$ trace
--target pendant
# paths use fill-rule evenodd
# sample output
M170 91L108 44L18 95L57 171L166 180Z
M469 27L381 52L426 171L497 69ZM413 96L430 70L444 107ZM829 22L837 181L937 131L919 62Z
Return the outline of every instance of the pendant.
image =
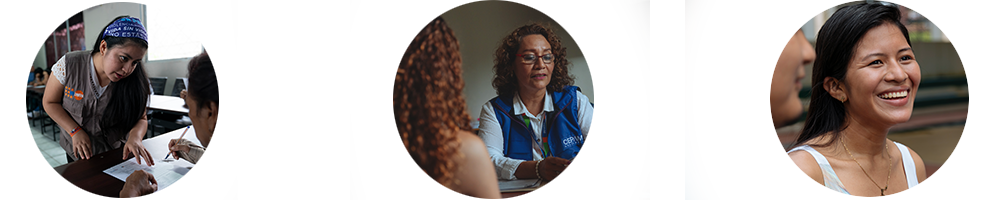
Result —
M887 185L884 189L880 189L881 191L881 196L885 196L884 193L885 190L887 190Z

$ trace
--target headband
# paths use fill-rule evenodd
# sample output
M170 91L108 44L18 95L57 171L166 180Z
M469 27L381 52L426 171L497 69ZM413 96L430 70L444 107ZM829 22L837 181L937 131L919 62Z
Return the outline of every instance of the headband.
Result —
M104 37L125 37L138 38L148 42L145 28L144 27L139 19L132 17L123 17L111 23L104 31ZM104 39L103 37L100 39Z

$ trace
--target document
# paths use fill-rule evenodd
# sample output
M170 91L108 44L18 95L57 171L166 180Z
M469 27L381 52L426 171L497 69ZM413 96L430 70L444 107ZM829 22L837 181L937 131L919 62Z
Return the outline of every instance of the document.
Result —
M634 95L633 93L632 98L632 106L629 106L628 111L629 112L625 114L625 119L622 119L622 124L618 129L618 138L621 138L625 133L625 131L628 131L628 127L633 125L631 124L636 122L635 121L635 114L639 108L639 95Z
M159 191L174 183L189 171L191 169L184 167L187 161L181 160L174 161L174 160L155 161L153 166L148 166L144 164L139 164L133 159L128 159L119 164L105 170L104 172L124 182L130 174L131 175L135 170L143 170L152 174L157 183L158 187L157 191Z
M541 186L541 183L539 179L523 179L521 180L514 180L508 181L500 180L498 184L501 192L527 191L531 191Z

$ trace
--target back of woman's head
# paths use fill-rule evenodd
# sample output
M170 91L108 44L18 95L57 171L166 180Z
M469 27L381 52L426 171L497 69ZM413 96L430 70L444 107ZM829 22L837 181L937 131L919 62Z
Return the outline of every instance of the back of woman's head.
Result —
M512 95L518 90L518 82L515 73L515 67L518 63L516 57L519 52L521 39L525 36L537 34L542 35L550 45L554 59L552 63L548 65L553 68L553 73L549 83L546 88L549 91L557 91L574 83L574 77L569 73L568 68L569 62L566 56L566 48L562 45L561 40L555 32L550 28L538 23L532 23L517 28L501 40L499 46L494 55L494 77L492 81L493 86L499 96L507 96Z
M238 124L236 119L239 115L235 112L240 108L236 105L239 97L236 92L238 84L237 72L238 48L224 48L213 51L204 53L193 58L188 64L188 95L192 97L198 103L198 107L202 108L214 102L219 109L221 114L219 119L224 121L219 123L228 123Z
M881 2L875 2L850 5L839 9L827 20L818 33L816 40L816 57L813 67L811 97L804 128L801 134L790 147L798 146L814 138L828 134L836 138L840 136L840 132L846 127L846 121L847 113L843 103L831 96L826 90L823 85L826 77L831 77L846 85L852 84L844 81L848 65L855 52L856 46L863 36L871 29L884 24L894 25L901 30L909 44L908 32L900 20L900 12L897 6ZM820 146L830 145L826 144L814 144Z
M100 124L102 131L119 134L127 133L134 125L145 113L146 103L149 97L150 92L148 76L144 68L144 64L140 62L136 66L132 73L119 81L111 83L113 87L110 86L111 98L104 111ZM100 52L100 45L102 41L106 42L106 48L109 49L125 45L138 45L144 49L148 47L147 41L137 37L120 37L106 36L105 33L109 26L120 20L125 19L133 20L141 26L141 22L137 19L126 16L119 16L102 29L97 41L93 48L93 54ZM143 39L146 31L142 28Z
M400 175L403 171L403 153L396 143L396 139L392 131L392 116L391 93L395 83L392 77L392 70L394 66L389 48L389 41L386 36L387 26L387 19L405 6L408 2L402 2L376 11L374 16L362 22L360 32L351 42L351 169L351 199L402 199L402 179Z
M457 135L459 130L471 131L469 116L465 108L466 104L462 92L465 83L462 78L461 59L458 42L453 33L442 18L438 17L423 28L410 44L400 63L395 80L393 99L396 125L404 144L411 156L424 171L441 183L452 181L453 171L458 167L452 158L461 155L459 151L460 142Z

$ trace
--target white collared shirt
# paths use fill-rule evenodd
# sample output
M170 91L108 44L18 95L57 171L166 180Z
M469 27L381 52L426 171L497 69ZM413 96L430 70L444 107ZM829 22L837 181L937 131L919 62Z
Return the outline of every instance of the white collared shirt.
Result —
M483 106L480 117L480 129L478 135L483 139L492 160L495 166L498 178L502 180L516 180L514 173L519 165L526 160L522 160L505 157L503 153L504 147L503 133L495 114L493 107L490 102L486 102ZM527 109L522 102L519 95L515 94L513 101L513 108L515 115L524 115L529 119L530 127L533 131L536 139L540 140L545 118L545 114L539 114L539 116L532 115ZM577 90L578 119L583 137L586 138L588 133L592 118L593 107L590 103L588 97ZM543 113L554 112L554 104L549 93L545 94L543 108ZM538 140L532 143L533 149L533 160L539 160L543 159Z

